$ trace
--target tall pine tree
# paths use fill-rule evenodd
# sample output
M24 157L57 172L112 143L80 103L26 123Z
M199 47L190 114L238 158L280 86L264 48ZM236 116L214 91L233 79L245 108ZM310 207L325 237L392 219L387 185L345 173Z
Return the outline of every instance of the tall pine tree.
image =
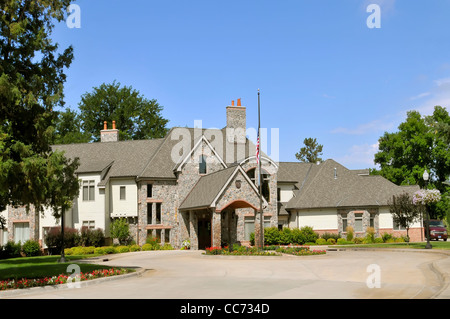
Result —
M58 54L58 46L50 37L55 23L63 21L67 13L66 9L72 0L1 0L0 5L0 159L0 211L11 205L15 206L24 205L28 207L32 204L39 212L46 206L53 207L57 217L62 203L66 207L68 201L78 195L79 188L74 172L78 164L77 160L69 161L60 153L53 152L50 146L54 135L52 124L56 116L55 108L64 105L63 85L66 80L64 69L70 66L73 58L73 48L69 47Z

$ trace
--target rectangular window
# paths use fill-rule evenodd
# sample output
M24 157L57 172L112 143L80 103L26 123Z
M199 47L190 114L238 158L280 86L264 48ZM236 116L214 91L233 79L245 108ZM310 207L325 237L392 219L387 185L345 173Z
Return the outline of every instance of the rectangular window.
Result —
M343 232L347 232L348 222L347 218L347 214L343 214L341 215L342 217L342 230Z
M91 180L87 181L88 180L84 180L83 183L83 201L94 201L95 199L95 181Z
M245 217L244 222L244 239L247 241L251 240L250 239L250 234L255 232L255 218L253 217Z
M393 230L406 230L406 228L401 226L395 221L393 221Z
M170 229L165 229L164 232L164 239L165 237L164 242L167 244L171 243L170 242Z
M21 242L22 244L26 242L28 240L30 240L30 236L29 223L27 222L20 222L18 223L14 223L14 230L13 228L14 234L14 242L17 243Z
M270 222L270 218L272 217L268 216L264 216L264 228L269 228L271 223Z
M147 206L147 224L151 224L153 223L152 220L152 215L153 217L152 210L152 203L148 203Z
M0 246L5 245L8 241L8 232L7 228L2 228L4 229L0 229Z
M362 232L363 230L363 223L362 214L355 214L355 224L354 222L355 227L354 228L355 232Z
M126 200L126 188L125 186L121 186L120 189L120 200Z
M161 203L156 203L156 224L161 224Z
M153 185L151 184L147 184L147 198L151 198L153 194L152 195L153 191Z
M375 221L374 223L375 216L376 215L372 214L370 216L370 227L375 228Z
M206 156L204 155L200 155L199 158L199 174L205 174L207 173L206 160Z
M94 229L95 227L95 221L84 221L82 222L82 226L83 228Z
M161 229L156 229L156 236L157 242L161 243Z

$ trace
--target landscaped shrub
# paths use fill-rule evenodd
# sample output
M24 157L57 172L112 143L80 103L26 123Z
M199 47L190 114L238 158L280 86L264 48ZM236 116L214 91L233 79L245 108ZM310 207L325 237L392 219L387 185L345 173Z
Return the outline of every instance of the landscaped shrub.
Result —
M354 237L354 230L352 226L347 226L346 231L346 237L347 241L352 241Z
M291 243L293 243L292 232L290 228L289 228L286 227L279 231L279 244L284 245L288 245Z
M48 248L49 254L60 254L62 245L61 236L61 226L57 226L51 228L44 238L44 241ZM64 227L64 247L67 248L77 246L78 242L78 232L75 228L70 228Z
M105 254L105 252L104 248L100 247L96 247L94 250L94 253L97 254L101 255Z
M115 247L111 246L104 246L106 247L102 247L104 251L104 254L115 254L116 252L116 251Z
M280 232L277 227L269 227L264 229L264 244L267 245L273 245L280 244Z
M126 245L131 243L130 231L129 230L129 225L126 218L119 218L114 220L111 224L110 233L111 233L111 237L115 239L118 239L120 245Z
M375 241L375 229L372 227L368 227L366 230L365 243L374 243Z
M362 244L363 242L363 238L358 237L354 237L356 238L353 238L353 242L356 244Z
M352 244L354 243L352 241L348 241L344 238L339 238L336 243L339 245Z
M119 246L117 247L116 248L117 252L120 253L130 252L130 248L127 246Z
M41 254L41 248L39 242L33 240L29 240L25 242L22 248L23 253L28 257L37 256Z
M150 245L151 248L147 250L160 250L161 248L160 240L157 238L150 236L146 238L146 244Z
M21 243L15 243L12 241L8 241L3 247L3 254L2 252L3 257L2 258L6 259L20 257L22 248Z
M173 250L173 247L170 245L172 244L166 243L161 247L161 250Z
M324 233L320 236L320 237L328 241L329 238L334 239L335 243L340 237L341 236L337 233L332 233L326 232Z
M382 238L380 237L376 237L378 238L375 238L374 242L377 243L383 243L384 242Z
M77 242L77 246L92 246L97 247L104 246L105 242L105 236L103 230L99 228L95 229L90 229L87 227L82 227L80 232L79 233Z
M392 234L387 233L383 233L381 237L383 241L383 242L387 242L392 239L393 239L393 238Z
M328 238L326 241L327 244L332 245L336 244L336 240L333 238Z
M294 244L303 245L306 241L306 237L304 233L298 228L294 228L291 233L292 243Z
M133 252L140 251L141 249L141 247L140 246L135 244L136 245L131 245L130 247L130 251Z
M312 227L308 226L303 226L303 227L299 229L301 230L305 237L305 242L312 242L314 243L319 237L318 233L314 232Z
M147 243L142 246L142 251L145 251L154 250L152 245Z
M323 245L327 244L327 241L326 240L322 238L318 238L316 241L316 244L319 245Z

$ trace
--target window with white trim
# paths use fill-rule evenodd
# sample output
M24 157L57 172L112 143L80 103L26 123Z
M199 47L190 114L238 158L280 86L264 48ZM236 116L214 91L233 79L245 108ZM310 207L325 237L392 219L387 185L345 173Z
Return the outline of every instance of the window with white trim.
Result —
M83 186L82 184L83 190L83 194L82 192L83 200L84 201L94 201L95 199L95 181L93 180L83 180Z
M16 222L18 223L14 223L13 227L14 235L14 242L17 243L21 242L22 244L29 240L30 240L30 235L29 222Z

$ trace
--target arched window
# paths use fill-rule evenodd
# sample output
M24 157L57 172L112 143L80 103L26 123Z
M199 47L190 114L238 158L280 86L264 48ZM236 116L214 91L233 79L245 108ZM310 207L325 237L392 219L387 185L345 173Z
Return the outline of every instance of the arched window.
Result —
M267 202L270 202L270 190L269 186L270 174L262 168L262 181L263 179L262 188L262 194L264 198L265 198ZM259 189L258 178L259 180L258 171L256 168L253 168L249 170L248 169L247 174L257 187L259 191Z

